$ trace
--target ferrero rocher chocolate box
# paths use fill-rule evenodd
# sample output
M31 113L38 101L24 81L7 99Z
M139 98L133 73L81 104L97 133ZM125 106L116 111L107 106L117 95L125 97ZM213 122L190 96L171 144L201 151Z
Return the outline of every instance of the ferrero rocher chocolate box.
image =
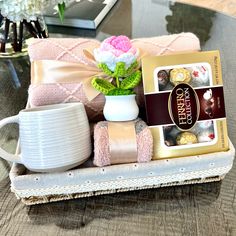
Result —
M154 159L188 156L228 150L228 141L226 119L223 90L222 76L220 60L220 55L218 51L207 51L205 52L199 52L158 56L145 57L142 61L142 67L144 90L147 118L147 122L153 135L154 141Z

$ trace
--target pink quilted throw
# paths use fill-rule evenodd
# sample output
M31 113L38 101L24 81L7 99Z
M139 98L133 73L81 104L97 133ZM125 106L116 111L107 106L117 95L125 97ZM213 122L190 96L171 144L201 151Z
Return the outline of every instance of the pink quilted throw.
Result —
M90 96L88 87L90 83L86 83L87 78L95 75L99 73L98 69L91 55L92 55L95 49L100 47L100 42L94 39L76 38L50 38L46 39L34 39L29 47L29 55L32 63L31 70L31 84L29 88L29 102L31 107L50 104L73 102L82 102L85 106L88 117L90 121L96 121L103 120L103 116L102 114L105 101L104 95L100 94ZM138 48L140 54L138 60L147 55L161 55L174 53L182 51L196 51L200 50L200 43L198 38L192 33L183 33L179 34L157 37L135 39L131 40L133 48ZM144 101L142 84L135 89L137 102L140 107L144 107ZM44 69L43 73L38 73L38 70L41 66L43 60ZM57 67L56 68L52 62L57 61ZM37 61L37 69L33 64ZM44 68L51 68L48 71ZM57 79L53 78L56 74ZM79 70L79 77L77 74Z

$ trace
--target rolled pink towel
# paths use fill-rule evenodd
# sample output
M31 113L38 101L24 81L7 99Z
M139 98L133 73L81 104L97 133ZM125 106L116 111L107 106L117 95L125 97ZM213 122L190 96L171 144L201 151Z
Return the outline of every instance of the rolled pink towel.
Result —
M33 79L35 71L31 70L31 84L29 88L29 102L31 107L51 104L71 102L81 102L84 104L88 117L90 121L96 121L103 120L103 109L105 102L104 95L100 94L91 100L85 95L84 84L80 81L72 83L68 81L58 82L53 82L45 80L42 77L40 82L38 79ZM28 50L31 61L49 60L53 60L76 63L83 66L94 67L94 62L89 59L84 52L84 48L91 52L100 46L100 42L94 39L78 38L49 38L47 39L34 39L29 46ZM182 33L178 34L155 37L133 39L132 42L133 46L139 49L141 58L146 55L161 55L175 53L181 51L196 51L200 50L200 43L198 38L192 33ZM142 84L136 88L136 99L139 106L144 108L144 98Z
M152 159L153 151L153 138L151 132L145 122L139 119L133 121L134 125L136 139L135 140L137 149L135 158L131 161L124 158L122 154L127 150L123 150L119 149L120 155L119 159L116 157L115 163L111 163L113 158L111 152L110 140L108 128L109 122L107 121L103 121L96 124L94 131L94 165L99 166L105 166L113 164L123 163L136 162L148 162ZM123 134L125 139L128 134L124 130L120 130ZM122 123L122 122L113 122L116 123Z
M81 63L86 63L91 64L91 61L84 55L83 50L86 49L90 49L90 51L100 46L100 42L94 39L80 38L49 38L45 39L33 39L28 49L29 54L31 61L40 60L56 60ZM150 55L161 55L175 53L181 51L200 51L200 42L196 35L192 33L179 33L181 34L176 34L153 37L132 39L132 43L135 47L139 48L141 52Z

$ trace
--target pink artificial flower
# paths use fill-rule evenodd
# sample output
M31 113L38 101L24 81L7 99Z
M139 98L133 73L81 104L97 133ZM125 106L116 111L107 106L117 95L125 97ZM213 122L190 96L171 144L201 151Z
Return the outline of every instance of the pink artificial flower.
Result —
M101 45L100 48L101 51L110 51L117 57L124 53L126 53L130 52L135 55L137 51L136 48L132 47L132 45L128 37L126 36L120 35L122 36L112 36L104 40Z
M129 38L126 36L120 35L122 36L112 36L106 39L101 43L100 48L95 49L94 52L94 56L97 62L101 63L105 63L109 68L110 70L114 71L117 62L124 62L127 68L134 62L136 61L139 53L137 49L133 47L131 42Z

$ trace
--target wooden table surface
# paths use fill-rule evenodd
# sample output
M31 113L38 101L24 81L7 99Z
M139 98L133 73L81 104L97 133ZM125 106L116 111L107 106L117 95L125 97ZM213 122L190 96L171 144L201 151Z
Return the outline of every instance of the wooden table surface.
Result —
M130 235L212 235L217 236L236 235L236 166L228 173L223 181L214 183L173 187L113 194L33 206L26 206L20 202L10 190L10 182L8 175L10 168L10 164L0 159L0 235L26 235ZM179 4L169 5L161 0L124 0L119 2L95 32L78 31L79 35L88 35L101 39L114 34L125 34L133 38L150 36L190 31L196 33L201 40L202 48L206 50L220 49L223 72L225 100L228 122L229 137L235 146L236 144L236 61L236 20L218 13L202 9ZM15 59L6 59L0 58L0 119L15 114L26 105L27 91L29 83L29 62L27 56ZM0 145L6 149L14 152L18 136L17 126L12 126L0 131ZM17 73L17 78L14 74L10 68L14 68Z

